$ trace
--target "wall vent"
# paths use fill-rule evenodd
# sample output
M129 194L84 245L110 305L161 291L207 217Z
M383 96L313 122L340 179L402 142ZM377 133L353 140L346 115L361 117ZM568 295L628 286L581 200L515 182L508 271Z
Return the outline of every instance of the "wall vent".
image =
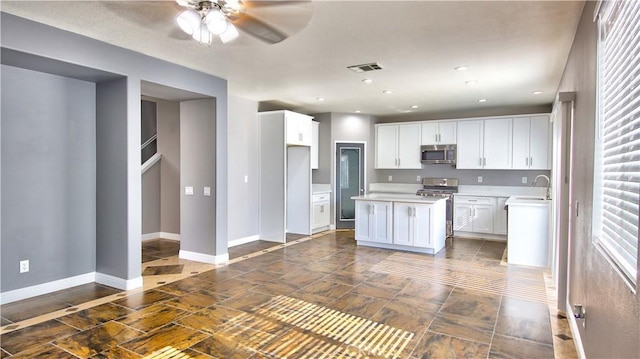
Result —
M380 70L384 68L381 64L380 64L376 62L375 63L371 63L356 65L348 66L347 68L357 73L367 72L369 71Z

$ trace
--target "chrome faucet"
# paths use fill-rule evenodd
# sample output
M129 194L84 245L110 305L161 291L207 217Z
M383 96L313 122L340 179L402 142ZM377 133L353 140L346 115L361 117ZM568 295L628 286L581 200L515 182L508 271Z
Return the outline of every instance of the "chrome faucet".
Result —
M543 178L547 180L546 195L546 199L549 200L551 199L550 194L550 180L548 176L544 175L539 175L537 176L536 176L532 183L532 186L535 186L538 179L542 177Z

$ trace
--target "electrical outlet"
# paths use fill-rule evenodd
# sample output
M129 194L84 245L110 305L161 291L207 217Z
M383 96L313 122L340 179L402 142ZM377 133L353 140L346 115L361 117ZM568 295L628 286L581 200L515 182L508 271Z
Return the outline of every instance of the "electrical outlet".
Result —
M522 184L527 184L528 182L528 178L526 177L522 177Z
M19 267L20 273L24 273L29 272L29 260L21 260L19 263Z
M388 177L388 181L391 182L392 181L392 177L390 174Z
M483 182L483 178L482 176L478 176L477 181L478 183L482 183Z
M416 178L416 181L419 182L421 181L421 176L418 175Z

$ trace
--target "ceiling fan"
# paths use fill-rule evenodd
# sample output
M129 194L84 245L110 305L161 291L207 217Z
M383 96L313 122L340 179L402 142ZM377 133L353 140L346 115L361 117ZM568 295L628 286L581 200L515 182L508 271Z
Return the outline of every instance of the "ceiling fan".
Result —
M293 3L308 3L310 0L296 1L266 1L258 0L254 1L242 0L176 0L178 5L188 8L179 14L176 20L180 28L185 32L201 43L210 45L216 37L223 43L227 43L239 37L239 29L267 43L272 44L278 43L286 39L288 35L254 16L247 13L247 9L270 6L289 5Z

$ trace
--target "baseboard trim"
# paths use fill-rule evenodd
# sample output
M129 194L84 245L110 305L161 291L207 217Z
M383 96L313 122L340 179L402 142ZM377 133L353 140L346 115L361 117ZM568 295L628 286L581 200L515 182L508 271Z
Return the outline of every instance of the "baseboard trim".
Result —
M96 272L92 272L83 274L49 282L27 287L0 293L0 304L4 305L5 304L54 292L59 290L66 289L76 286L94 282L96 281Z
M249 236L229 241L228 243L228 247L232 247L252 242L260 240L259 239L259 235L252 235L254 236Z
M330 225L329 228L331 230L336 230L336 226L334 225Z
M124 279L117 277L98 272L95 275L95 282L113 287L118 289L125 290L129 290L139 288L143 286L143 280L142 276L136 278L130 279Z
M173 233L167 232L152 232L154 233L150 233L142 234L142 241L146 241L150 240L161 239L159 238L166 239L180 241L180 234Z
M482 233L466 232L458 231L454 231L454 238L457 237L463 238L478 239L494 241L502 242L506 242L508 240L507 239L506 235L501 235Z
M573 339L577 354L578 354L578 358L582 359L586 358L579 329L578 328L578 324L574 316L572 308L573 308L569 301L567 297L566 309L567 307L567 314L566 316L572 333Z
M195 261L207 263L212 264L217 264L224 263L229 261L229 257L228 253L221 255L216 256L183 250L179 250L179 258Z

